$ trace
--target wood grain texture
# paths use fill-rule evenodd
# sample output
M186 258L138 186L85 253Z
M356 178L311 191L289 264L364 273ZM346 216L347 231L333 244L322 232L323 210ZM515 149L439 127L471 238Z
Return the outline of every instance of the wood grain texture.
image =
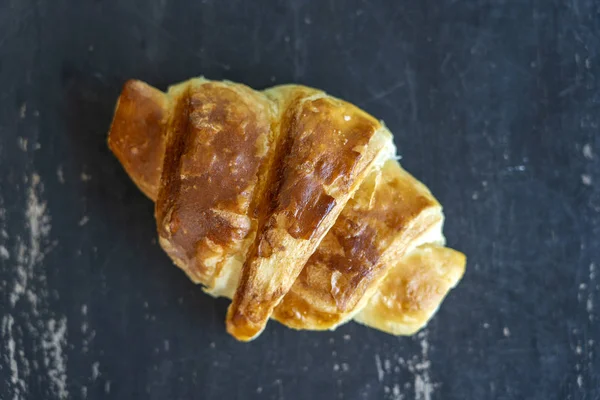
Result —
M600 394L600 85L600 12L594 0L507 2L403 1L380 3L351 0L273 2L149 0L94 1L28 0L0 4L0 305L0 398L15 399L252 399L334 398L339 399L596 399ZM272 323L257 342L241 345L226 335L222 322L228 302L209 298L172 265L156 244L151 203L132 184L104 143L121 85L132 76L161 87L201 73L212 79L231 79L259 89L288 81L314 86L352 102L385 121L395 136L404 167L427 184L445 208L448 244L469 256L466 275L425 331L412 338L395 338L352 323L332 333L294 332Z

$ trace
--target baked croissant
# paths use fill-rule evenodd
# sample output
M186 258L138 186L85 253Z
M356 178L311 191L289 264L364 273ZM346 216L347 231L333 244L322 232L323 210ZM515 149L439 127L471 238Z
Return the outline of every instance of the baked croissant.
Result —
M294 329L330 330L351 319L395 335L412 334L425 325L450 289L455 286L464 273L465 256L444 246L442 208L426 187L401 168L396 159L392 136L384 125L355 106L314 89L297 85L278 86L260 92L240 84L195 78L171 87L165 93L135 79L126 83L118 101L107 143L138 187L154 202L160 244L170 258L210 295L233 298L226 317L227 331L239 340L251 340L261 333L270 317Z

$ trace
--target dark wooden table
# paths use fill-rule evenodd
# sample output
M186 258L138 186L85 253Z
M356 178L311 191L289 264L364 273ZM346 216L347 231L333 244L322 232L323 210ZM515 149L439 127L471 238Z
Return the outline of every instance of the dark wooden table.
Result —
M121 1L7 0L0 3L0 279L1 286L0 399L417 399L599 399L600 391L600 4L596 1L312 1ZM291 81L315 86L353 102L385 121L394 134L405 167L426 183L445 206L448 243L469 256L466 276L428 327L415 337L397 338L351 323L333 332L295 332L273 322L259 339L249 344L237 343L224 332L225 300L212 300L175 268L156 244L152 204L134 187L106 146L106 134L120 86L132 76L160 87L201 74L213 79L229 79L260 88Z

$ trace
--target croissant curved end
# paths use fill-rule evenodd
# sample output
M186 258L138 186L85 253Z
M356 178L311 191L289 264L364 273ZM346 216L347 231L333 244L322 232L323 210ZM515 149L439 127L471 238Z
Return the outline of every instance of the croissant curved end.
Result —
M282 85L259 92L240 84L195 78L161 91L135 79L127 82L118 100L107 143L135 184L154 202L160 244L176 265L211 295L233 298L226 317L227 331L238 340L249 341L261 334L270 318L296 329L328 330L353 319L361 323L395 335L412 334L428 322L448 292L463 276L466 259L462 253L443 247L441 206L424 185L401 168L396 159L392 135L382 123L353 105L315 89L297 85Z
M235 313L231 307L229 307L226 318L226 331L238 340L247 342L253 340L258 337L265 327L265 325L261 323L262 319L257 323L239 312Z

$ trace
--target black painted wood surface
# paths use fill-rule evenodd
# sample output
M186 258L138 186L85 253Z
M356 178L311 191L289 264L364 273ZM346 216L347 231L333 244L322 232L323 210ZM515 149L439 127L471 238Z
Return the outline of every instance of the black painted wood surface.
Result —
M0 398L5 399L479 399L600 399L600 137L600 3L591 0L551 1L292 1L288 2L139 0L108 1L8 0L0 2L0 277L1 287ZM156 244L152 204L134 187L106 146L106 134L121 85L131 76L160 87L201 74L213 79L231 79L259 88L292 81L318 87L357 104L384 121L394 133L404 166L428 185L445 207L448 244L468 254L467 274L426 329L413 338L397 338L351 323L333 332L295 332L272 322L260 338L249 344L237 343L224 332L225 300L212 300L175 268Z

